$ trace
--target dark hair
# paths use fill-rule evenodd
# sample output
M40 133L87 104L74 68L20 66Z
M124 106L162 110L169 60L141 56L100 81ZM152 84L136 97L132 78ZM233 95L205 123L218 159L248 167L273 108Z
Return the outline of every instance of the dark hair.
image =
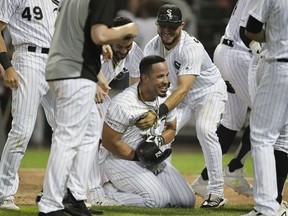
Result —
M126 24L134 22L128 17L117 17L113 19L114 25L114 27L122 26Z
M121 17L117 17L113 19L114 25L114 27L122 26L133 22L129 17L125 17L119 16ZM128 35L124 37L124 40L130 40L134 38L133 36L129 35Z
M163 62L165 62L165 59L163 57L155 55L151 55L144 57L141 61L139 67L140 71L140 75L145 74L149 74L152 70L152 65L156 63Z

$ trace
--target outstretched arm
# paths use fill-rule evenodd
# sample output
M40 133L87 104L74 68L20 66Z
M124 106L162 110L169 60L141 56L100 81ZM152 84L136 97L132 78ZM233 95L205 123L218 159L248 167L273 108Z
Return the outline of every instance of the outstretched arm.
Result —
M17 73L13 67L7 54L7 51L5 42L1 34L0 35L0 63L4 69L5 73L3 74L4 78L4 82L6 87L13 88L17 88L19 85L19 77ZM6 28L6 23L0 21L0 29L1 33Z
M110 44L110 43L123 38L128 37L133 37L137 36L137 27L135 23L129 23L127 24L122 26L114 27L109 28L109 27L103 24L97 24L91 27L91 37L94 43L99 45Z

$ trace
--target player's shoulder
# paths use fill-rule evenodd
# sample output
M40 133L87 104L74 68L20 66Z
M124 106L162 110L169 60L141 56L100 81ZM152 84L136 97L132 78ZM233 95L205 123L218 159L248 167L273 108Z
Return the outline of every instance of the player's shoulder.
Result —
M187 32L183 31L182 31L181 35L180 44L183 44L183 48L188 48L199 47L203 47L202 43L195 37L188 34Z
M138 83L135 83L135 84L129 87L128 87L121 92L114 96L112 100L112 102L119 105L123 107L128 107L132 105L130 104L135 104L135 101L137 101L137 87Z
M157 35L153 37L146 45L144 49L144 55L146 55L150 53L151 51L152 53L156 50L157 50L160 45L161 39L159 36L160 35Z

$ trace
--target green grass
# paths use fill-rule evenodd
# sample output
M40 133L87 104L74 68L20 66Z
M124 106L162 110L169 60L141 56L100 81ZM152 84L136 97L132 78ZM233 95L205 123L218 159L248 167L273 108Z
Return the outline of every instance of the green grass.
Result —
M229 205L229 204L223 208L214 210L209 210L201 209L197 205L195 209L172 208L156 209L133 207L103 207L95 208L95 210L103 210L105 216L145 216L152 215L174 216L189 215L202 216L206 215L221 216L238 216L248 212L254 207L250 205ZM204 166L204 159L201 151L180 153L181 152L173 152L172 162L174 165L182 174L187 175L199 174ZM49 150L38 150L28 149L21 163L21 168L45 168L49 154ZM8 211L0 210L0 216L28 216L37 215L38 211L37 206L21 206L21 212ZM252 176L252 162L250 158L245 164L245 168L247 169L248 176ZM224 157L223 162L223 166L227 165L233 156L232 154L229 154Z
M151 216L155 215L160 216L180 216L185 215L202 216L206 215L217 216L238 216L248 212L251 210L252 206L227 206L220 209L209 210L201 209L197 207L195 209L173 208L169 208L153 209L149 208L131 207L124 207L98 207L97 209L93 207L93 209L97 210L101 210L104 212L103 216ZM36 206L21 206L21 212L8 211L0 210L0 216L31 216L39 214Z
M175 167L183 174L188 175L197 174L201 173L202 170L205 165L205 162L202 153L199 151L195 152L189 152L185 153L181 152L173 152L172 157L172 162ZM49 154L49 150L41 150L29 149L25 154L21 162L21 168L45 168L46 166ZM248 176L252 176L252 161L250 156L245 164L245 168L247 171ZM227 165L232 158L234 156L231 154L227 154L223 159L223 166Z

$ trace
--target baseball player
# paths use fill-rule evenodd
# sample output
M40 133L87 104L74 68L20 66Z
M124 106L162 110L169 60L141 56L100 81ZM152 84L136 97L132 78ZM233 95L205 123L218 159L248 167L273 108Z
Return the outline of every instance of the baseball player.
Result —
M44 76L44 70L48 55L51 40L54 29L54 24L57 14L58 1L22 0L5 0L1 1L0 16L0 28L1 32L7 26L12 38L12 42L15 48L11 63L7 55L7 52L3 38L0 35L0 62L5 71L4 76L5 85L12 89L12 127L10 131L4 148L0 165L0 209L6 209L19 210L19 207L14 204L14 196L17 191L19 181L17 173L20 162L24 154L33 131L37 115L37 111L40 104L44 107L47 119L52 127L53 113L53 100Z
M121 80L125 76L129 75L130 83L133 84L139 81L139 63L143 57L143 53L139 46L134 42L132 37L128 37L111 44L111 48L113 52L113 59L106 61L102 62L101 70L103 73L109 84L113 80ZM108 152L101 144L100 146L100 152L96 156L93 163L89 178L88 187L88 198L87 200L90 204L95 205L107 206L114 205L118 205L120 204L106 197L103 189L102 185L105 181L105 176L103 166L99 167L104 160ZM111 100L108 95L107 98L105 98L103 103L98 103L97 106L100 111L101 115L101 119L104 123L104 118L107 110ZM121 26L132 22L131 18L125 17L116 17L114 20L114 27Z
M92 164L92 159L96 152L97 143L100 135L101 125L101 120L94 99L96 91L96 83L107 93L109 89L108 83L99 73L101 65L100 56L102 49L101 45L110 43L128 36L133 37L137 35L137 28L135 24L131 23L117 27L111 27L113 24L114 0L63 0L59 10L46 68L45 76L51 90L55 97L55 112L56 126L53 132L52 143L44 180L43 189L43 196L38 204L39 212L38 216L47 215L66 215L64 211L74 215L91 215L85 205L88 175ZM68 188L67 192L73 202L69 206L72 208L65 208L62 202L66 188Z
M276 141L279 136L282 129L287 127L287 116L286 112L288 99L286 92L288 87L287 83L288 57L288 46L286 45L288 41L288 28L284 23L288 20L288 16L286 12L288 8L288 2L283 0L277 1L271 0L265 1L261 0L257 1L257 6L253 8L249 13L250 15L246 27L246 35L251 39L260 42L266 42L266 52L263 60L258 66L257 76L261 70L261 79L257 80L259 84L257 88L250 119L251 133L251 143L254 168L254 196L255 206L253 210L246 215L250 216L257 215L277 215L279 208L279 204L276 200L277 196L277 185L275 165L274 148ZM283 142L284 148L288 149L288 144ZM265 30L262 28L265 22Z
M177 130L178 132L190 118L193 112L195 115L197 136L201 145L208 170L209 182L205 199L201 206L203 208L213 208L223 206L225 203L223 191L223 178L221 149L216 132L217 127L224 109L227 98L226 86L217 68L213 63L201 43L194 37L189 36L186 32L182 30L184 25L182 18L181 10L174 5L166 4L161 7L158 11L157 25L158 35L151 40L146 46L144 51L144 55L156 54L165 57L168 64L169 72L169 76L172 86L172 93L165 102L160 105L159 112L159 117L165 116L168 111L177 107ZM149 112L144 119L138 122L138 127L146 127L155 121L155 114Z
M288 168L286 165L288 162L287 152L287 147L285 148L287 141L288 143L287 134L287 127L283 128L280 133L280 134L274 146L274 152L276 165L277 183L278 195L276 200L281 205L277 214L283 216L283 214L288 212L287 206L287 202L283 200L283 195L286 178L287 178ZM256 92L257 86L263 75L262 70L257 73L257 65L262 63L258 61L263 61L264 57L258 58L255 54L250 63L248 75L248 84L249 94L251 98L252 104L253 106L253 102ZM251 0L246 2L246 7L240 24L243 32L245 32L246 23L249 16L249 8L257 7L257 3ZM251 39L247 38L244 33L240 34L242 40L247 47L251 43ZM266 47L265 43L261 43L261 51L259 55L264 56L266 51ZM258 81L259 82L255 81L257 76Z
M104 167L108 178L111 182L110 187L104 186L107 195L124 205L148 207L166 207L170 206L189 207L194 207L195 203L195 195L188 183L180 173L169 163L163 162L157 165L151 165L153 161L157 161L157 158L167 158L172 150L165 150L163 153L159 148L155 153L154 158L144 164L141 163L143 157L139 154L142 151L137 151L141 142L147 137L145 144L157 143L159 147L170 142L174 138L176 126L175 112L171 111L164 117L158 119L152 127L142 130L136 126L136 122L148 111L158 112L159 106L166 98L169 85L167 64L164 58L152 55L143 58L140 64L140 82L135 84L113 98L106 115L102 136L103 146L110 151L104 162Z
M260 44L256 42L256 46L251 53L251 51L242 41L239 34L241 18L245 10L246 10L247 0L239 0L235 6L225 30L225 34L222 36L221 40L214 53L214 63L218 68L224 80L229 82L232 86L231 89L227 86L228 92L228 100L225 106L225 110L219 126L217 132L221 146L223 155L227 153L234 140L237 131L241 130L245 121L248 107L251 107L251 101L248 89L248 69L253 55L252 52L259 56L256 52L261 49ZM237 150L234 157L224 170L224 179L225 183L239 193L248 196L253 196L253 188L243 176L243 166L250 152L249 125L245 130L243 136L242 141ZM206 186L208 183L208 177L206 167L197 179L193 182L192 187L196 193L203 197L206 191Z

